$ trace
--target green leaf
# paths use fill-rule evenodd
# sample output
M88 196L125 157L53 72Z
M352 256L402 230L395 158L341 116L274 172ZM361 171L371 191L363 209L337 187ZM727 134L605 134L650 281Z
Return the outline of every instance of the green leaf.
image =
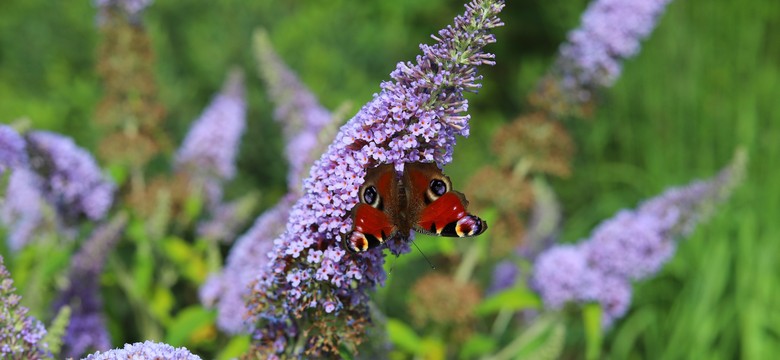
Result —
M495 351L497 344L496 340L491 337L481 334L475 334L466 341L461 348L459 355L459 359L470 359L477 358Z
M170 313L175 305L176 300L170 288L158 286L155 286L154 292L148 306L156 318L160 320L164 324L171 322L171 317Z
M430 360L444 360L446 356L446 346L439 339L431 337L427 337L422 339L419 349L418 355L425 359Z
M421 338L415 333L413 329L403 322L396 319L387 319L387 332L391 342L399 348L409 352L409 353L416 354L420 352L421 348Z
M599 303L592 303L584 306L583 311L583 319L586 341L586 359L598 359L600 356L603 338L602 327L602 321L601 321L603 312Z
M61 349L63 336L64 336L70 320L71 310L69 306L62 306L59 311L48 328L45 336L42 342L48 345L48 348L51 353L58 356Z
M218 354L216 358L218 360L227 360L234 359L239 357L246 352L249 348L251 343L251 339L249 335L245 335L241 336L234 336L223 348Z
M200 306L191 306L178 313L168 327L165 342L173 346L180 346L184 345L197 334L203 332L208 332L212 328L216 316L215 312L207 310Z
M503 309L507 309L517 311L527 309L537 309L541 308L541 302L537 294L524 287L518 286L500 292L484 300L475 310L478 315L486 315L496 313Z
M195 247L181 238L171 236L166 238L162 241L162 245L165 255L176 265L183 276L196 284L200 284L204 282L208 272L208 266L203 254L195 249Z

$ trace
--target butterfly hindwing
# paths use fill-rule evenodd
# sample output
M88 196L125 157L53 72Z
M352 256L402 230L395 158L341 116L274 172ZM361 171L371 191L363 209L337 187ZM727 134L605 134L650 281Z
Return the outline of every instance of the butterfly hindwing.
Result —
M468 202L463 194L453 190L451 181L434 163L411 163L406 165L403 180L410 215L414 222L413 227L416 231L440 236L455 237L469 237L479 235L487 229L487 223L478 217L468 213L467 208Z

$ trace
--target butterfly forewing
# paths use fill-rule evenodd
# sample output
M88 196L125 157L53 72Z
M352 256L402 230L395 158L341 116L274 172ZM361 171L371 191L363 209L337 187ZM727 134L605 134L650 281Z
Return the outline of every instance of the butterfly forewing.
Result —
M344 247L351 252L363 252L380 245L396 232L397 228L394 214L398 213L398 182L392 165L382 165L367 171L364 183L359 190L360 202L352 209L353 229L344 239Z

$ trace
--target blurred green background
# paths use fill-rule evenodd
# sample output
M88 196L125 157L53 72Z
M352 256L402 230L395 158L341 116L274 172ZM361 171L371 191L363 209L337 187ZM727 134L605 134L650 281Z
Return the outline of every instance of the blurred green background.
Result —
M729 201L680 248L676 256L654 280L636 285L631 312L605 336L605 356L618 359L761 358L780 353L780 175L780 41L780 3L776 0L727 1L696 0L673 2L637 58L627 61L618 83L606 91L592 119L566 123L578 146L572 178L552 181L564 210L563 240L573 241L586 236L597 222L668 187L711 175L728 162L736 146L745 145L750 157L748 178ZM462 2L449 0L377 2L331 1L229 1L157 0L142 16L154 44L161 101L168 110L165 125L176 144L218 89L232 64L248 69L249 120L239 161L240 175L227 193L253 189L261 190L263 208L272 205L286 190L286 171L279 126L272 121L272 108L256 72L250 44L252 29L266 27L278 52L330 110L349 100L354 112L376 92L397 61L412 59L419 51L416 46L462 11ZM88 1L3 0L0 4L0 122L28 118L33 127L69 134L81 145L94 150L98 140L91 116L101 96L101 82L95 73L97 34L94 9ZM487 49L497 54L497 66L483 70L484 86L478 95L472 95L472 136L460 142L448 171L455 184L464 184L476 168L495 161L487 151L494 130L526 110L525 97L548 67L567 31L577 26L587 1L510 1L500 18L507 24L496 31L498 42ZM566 357L579 358L584 344L568 343ZM571 335L570 342L582 339Z

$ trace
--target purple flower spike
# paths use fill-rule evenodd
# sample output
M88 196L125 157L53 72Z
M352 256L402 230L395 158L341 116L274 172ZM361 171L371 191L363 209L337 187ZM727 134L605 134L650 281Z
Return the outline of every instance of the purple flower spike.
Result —
M0 256L0 359L36 359L51 358L47 344L42 341L47 332L41 322L28 315L29 309L20 305L21 297L15 294L15 290L10 274L4 265L2 256Z
M5 125L0 125L0 177L2 177L8 167L15 167L26 164L27 160L26 149L24 140L12 127Z
M139 359L172 360L201 360L199 356L193 354L185 348L178 348L162 343L156 343L151 341L147 341L143 343L125 344L124 348L120 349L115 349L104 352L98 352L87 356L84 360L116 360Z
M119 240L122 231L127 221L127 216L119 216L111 222L98 227L82 246L78 253L73 257L68 276L69 281L66 287L62 290L54 304L54 313L58 312L64 305L69 305L73 311L63 341L63 349L62 354L68 357L78 358L82 356L89 350L99 350L104 351L111 348L111 341L103 317L103 305L100 296L100 279L107 256Z
M624 210L597 226L590 238L577 245L557 245L540 254L535 263L531 283L540 295L546 307L559 310L566 302L584 302L595 301L601 304L603 309L603 324L606 328L626 313L630 304L631 294L630 281L646 279L657 273L672 256L678 239L689 234L692 229L712 208L715 204L725 199L740 180L744 172L746 158L744 152L737 152L734 160L715 177L706 181L695 181L685 187L673 188L656 197L646 201L636 210Z
M43 220L42 205L43 199L39 189L40 179L36 175L26 168L15 168L11 174L5 194L5 200L0 208L0 222L9 229L8 238L8 245L12 251L18 251L31 241L36 230Z
M231 72L221 92L215 96L211 103L193 124L176 155L176 164L180 167L186 167L193 173L208 177L212 177L220 181L233 179L235 172L235 161L246 121L246 105L242 72L236 70Z
M38 131L28 134L28 144L31 154L30 165L41 178L41 191L48 202L55 206L63 217L72 219L84 214L89 220L99 220L105 217L113 202L115 187L113 183L103 176L93 157L86 151L75 144L71 138L50 132Z
M311 165L314 157L322 154L314 151L319 143L318 139L322 130L333 121L333 115L319 103L314 94L300 81L296 75L279 57L274 50L265 31L261 30L255 32L255 49L259 64L260 72L268 87L271 98L275 104L274 116L277 122L281 123L284 135L287 141L285 151L290 167L288 175L288 187L297 193L301 190L302 180L305 175L306 168Z
M266 211L245 234L238 239L230 252L224 269L221 273L212 275L201 288L200 295L201 302L208 306L216 306L218 313L217 324L221 330L233 334L250 332L251 327L247 320L249 311L246 305L251 283L264 272L269 261L269 253L273 247L273 240L282 233L284 224L288 217L292 205L297 196L287 195L274 207Z
M641 41L651 33L670 0L593 0L581 17L581 26L568 34L568 40L560 47L560 57L556 67L562 74L565 86L574 89L582 89L611 86L620 74L623 60L633 57L639 52Z
M479 87L476 66L493 64L493 55L481 52L483 47L495 41L489 30L503 24L496 16L503 7L503 2L485 0L468 3L465 14L456 18L454 25L440 31L435 45L421 45L422 54L414 62L399 63L391 75L394 81L382 83L380 92L367 104L340 131L326 153L314 164L310 176L304 183L304 195L292 209L285 233L275 241L269 272L259 279L253 290L250 309L259 321L257 337L265 348L294 343L286 341L311 325L320 330L310 333L308 341L302 350L313 356L334 351L338 343L355 344L362 338L362 328L358 323L367 319L367 292L385 281L384 258L381 248L359 255L348 255L338 241L352 226L348 213L358 201L357 193L367 169L382 163L392 163L400 171L406 162L427 161L443 165L450 162L456 134L467 135L469 116L464 112L469 108L463 92L475 92ZM390 248L400 252L404 245L401 241Z
M93 0L94 7L97 7L100 12L99 19L101 22L107 17L106 13L110 11L118 11L123 14L134 20L138 18L144 9L148 7L154 0Z

